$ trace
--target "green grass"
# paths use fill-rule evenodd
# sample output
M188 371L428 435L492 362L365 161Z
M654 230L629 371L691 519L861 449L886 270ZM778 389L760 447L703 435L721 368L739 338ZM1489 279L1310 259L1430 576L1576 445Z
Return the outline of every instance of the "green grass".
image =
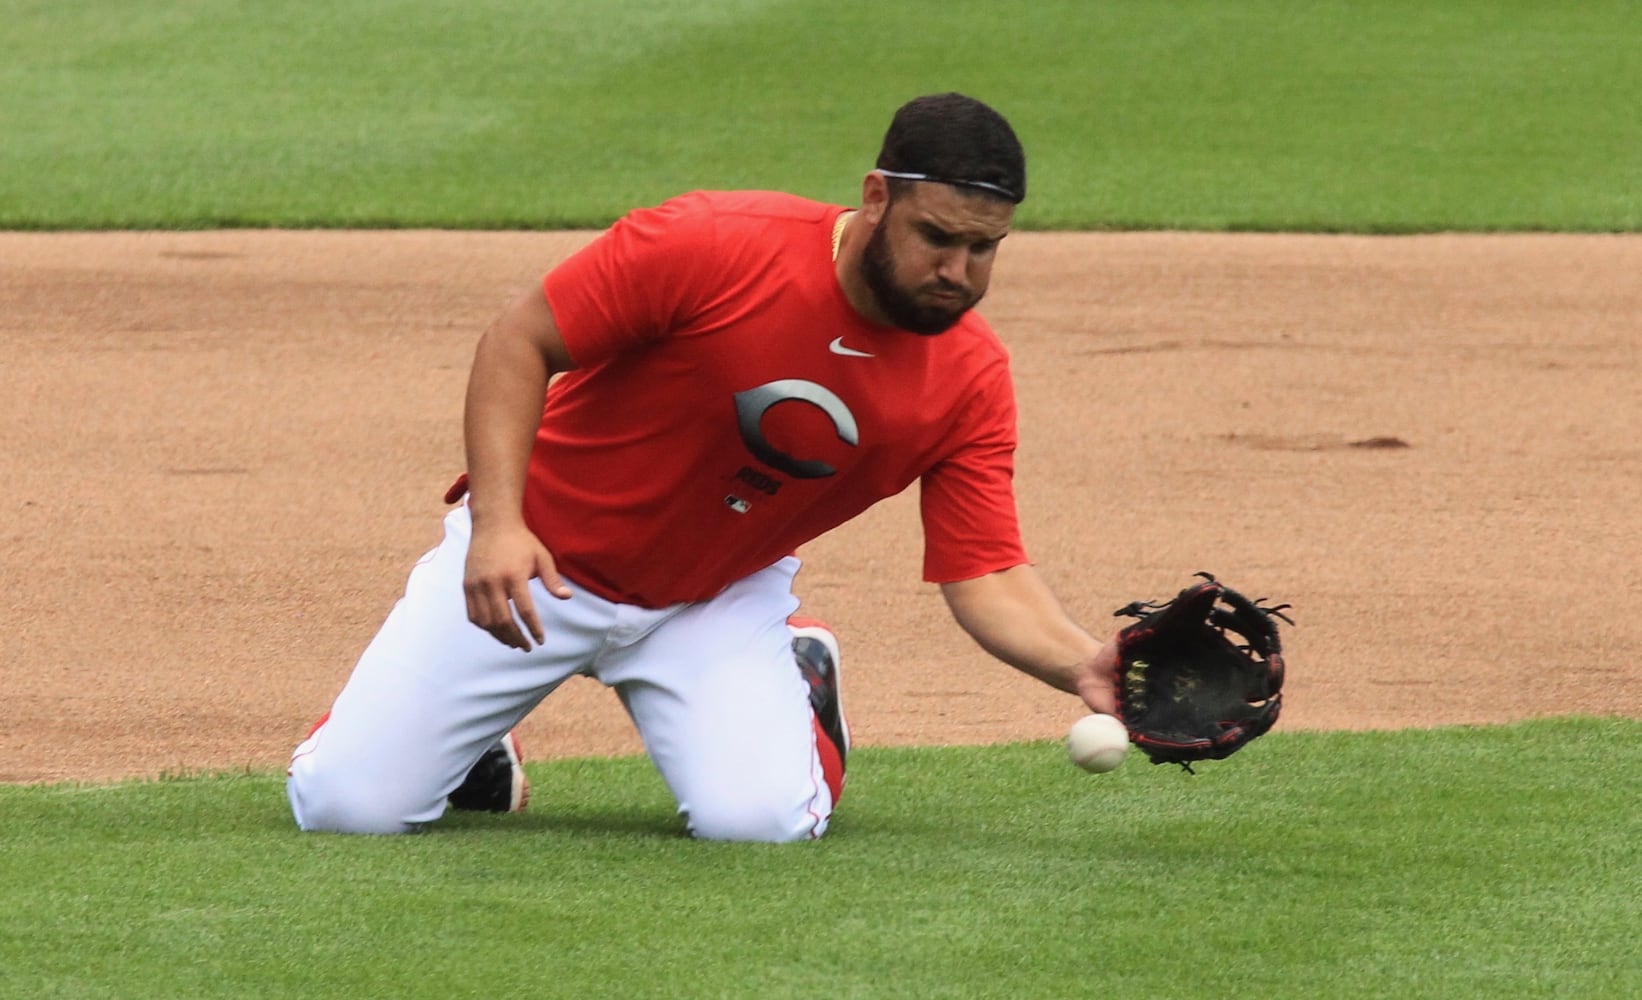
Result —
M1642 923L1642 827L1634 777L1642 768L1642 722L1565 718L1520 725L1372 734L1275 733L1195 776L1135 759L1106 777L1077 773L1054 745L859 751L835 829L819 843L783 847L694 843L682 836L665 789L642 758L533 764L534 810L522 817L452 816L425 837L355 839L294 832L277 776L248 774L111 786L0 787L0 995L38 997L332 996L911 997L1248 996L1310 998L1615 998L1642 982L1635 932Z
M853 199L893 107L917 93L958 88L992 101L1013 118L1031 153L1032 194L1019 219L1024 227L1410 231L1438 229L1638 230L1642 219L1642 8L1633 0L1482 0L1338 2L1283 0L865 2L861 0L601 0L340 1L334 4L7 0L0 4L0 228L414 226L497 228L601 225L628 208L694 187L776 187L843 202Z

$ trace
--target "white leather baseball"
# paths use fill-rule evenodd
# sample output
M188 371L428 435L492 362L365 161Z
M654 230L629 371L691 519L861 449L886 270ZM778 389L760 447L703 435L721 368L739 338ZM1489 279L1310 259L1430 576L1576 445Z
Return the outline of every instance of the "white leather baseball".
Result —
M1067 737L1068 756L1074 764L1091 773L1105 773L1121 765L1127 754L1129 745L1128 733L1123 723L1115 717L1103 714L1092 714L1079 719L1071 728Z

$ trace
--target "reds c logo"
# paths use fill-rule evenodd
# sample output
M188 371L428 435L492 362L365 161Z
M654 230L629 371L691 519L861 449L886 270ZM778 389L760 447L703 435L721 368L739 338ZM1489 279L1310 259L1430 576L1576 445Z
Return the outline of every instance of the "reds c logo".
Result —
M823 386L804 379L782 379L734 394L740 436L751 453L763 463L794 478L805 479L823 478L835 474L836 468L823 461L794 457L774 447L763 435L762 418L767 411L778 404L789 401L804 402L819 408L830 420L840 440L853 447L859 444L857 425L850 409L840 398Z

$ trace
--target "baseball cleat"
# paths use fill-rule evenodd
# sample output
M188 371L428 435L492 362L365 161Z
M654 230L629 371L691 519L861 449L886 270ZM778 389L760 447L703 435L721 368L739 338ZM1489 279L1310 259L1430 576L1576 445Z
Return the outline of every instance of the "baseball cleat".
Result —
M788 626L793 635L793 650L800 672L809 686L811 705L821 729L832 742L838 753L840 768L844 763L848 753L850 737L841 702L840 666L841 656L838 641L832 631L818 620L795 616L788 619Z
M525 811L529 796L529 785L522 764L522 753L516 736L510 731L489 748L472 767L463 781L448 797L450 807L457 810L514 813Z

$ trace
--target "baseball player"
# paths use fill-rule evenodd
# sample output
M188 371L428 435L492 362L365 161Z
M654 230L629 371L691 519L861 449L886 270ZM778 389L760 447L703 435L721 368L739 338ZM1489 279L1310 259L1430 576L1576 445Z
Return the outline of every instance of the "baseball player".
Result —
M405 590L322 722L297 749L289 769L288 799L301 829L367 833L408 833L438 818L446 808L520 809L526 792L512 728L568 678L582 673L616 690L694 837L784 843L823 835L843 787L849 733L838 698L839 642L824 624L796 616L797 548L915 482L920 486L925 578L939 585L957 623L993 656L1112 715L1116 651L1071 621L1026 557L1011 488L1017 416L1005 349L974 311L1026 189L1024 155L1010 124L986 104L955 93L917 98L896 111L856 210L772 192L696 192L630 213L509 305L477 342L463 418L468 472L452 490L443 541L412 569Z

